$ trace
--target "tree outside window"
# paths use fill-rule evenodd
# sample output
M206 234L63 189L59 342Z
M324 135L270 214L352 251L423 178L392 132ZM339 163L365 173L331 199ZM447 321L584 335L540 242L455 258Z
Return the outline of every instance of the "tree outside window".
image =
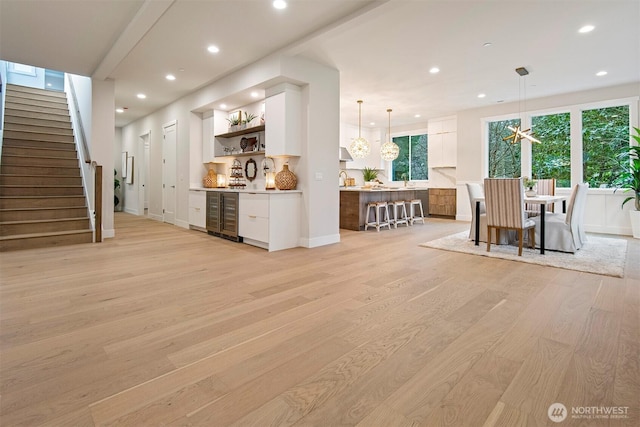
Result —
M519 142L512 144L512 140L505 141L502 139L514 133L508 127L520 126L520 119L512 119L501 121L489 122L488 130L489 152L489 171L488 176L491 178L512 178L521 176L521 143Z
M428 139L426 134L420 135L410 135L391 138L400 148L400 153L397 159L392 162L392 172L391 176L393 181L413 180L428 180Z
M570 112L555 114L540 116L534 116L532 119L532 129L536 138L543 143L532 143L532 174L534 179L556 179L556 187L563 187L567 188L571 186L571 168L570 155L571 149L570 126Z
M589 183L591 188L612 187L615 180L621 173L622 169L617 157L624 147L629 146L629 105L587 110L582 111L583 167L584 181Z

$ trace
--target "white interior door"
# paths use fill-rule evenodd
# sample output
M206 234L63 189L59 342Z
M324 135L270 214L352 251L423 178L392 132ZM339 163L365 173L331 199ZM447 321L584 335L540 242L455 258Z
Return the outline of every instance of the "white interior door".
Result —
M141 159L136 168L138 187L138 192L139 196L138 201L138 214L142 215L146 214L145 209L148 209L148 198L149 190L148 192L149 174L149 147L150 135L148 131L147 133L140 136L139 143L138 159Z
M163 221L174 225L175 221L176 193L176 122L166 125L163 129L163 174Z

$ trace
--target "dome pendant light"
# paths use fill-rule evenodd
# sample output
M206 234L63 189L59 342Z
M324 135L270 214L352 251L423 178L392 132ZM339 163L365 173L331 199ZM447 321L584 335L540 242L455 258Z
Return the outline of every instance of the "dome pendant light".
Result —
M381 151L380 151L382 159L386 161L392 161L396 159L399 155L400 150L398 145L391 141L391 134L390 115L393 109L387 109L389 117L389 122L388 133L387 137L388 141L384 143L381 147Z
M370 144L366 139L361 137L361 108L362 100L358 100L357 102L359 105L359 121L358 125L359 129L359 134L357 139L353 140L350 146L349 151L353 158L364 158L370 154Z

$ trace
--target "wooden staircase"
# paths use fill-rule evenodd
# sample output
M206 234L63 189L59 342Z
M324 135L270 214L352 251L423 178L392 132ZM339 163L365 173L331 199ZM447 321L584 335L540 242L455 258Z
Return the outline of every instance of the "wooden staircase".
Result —
M93 238L88 209L65 93L11 85L7 86L3 132L2 153L0 161L0 251L57 246L92 242Z

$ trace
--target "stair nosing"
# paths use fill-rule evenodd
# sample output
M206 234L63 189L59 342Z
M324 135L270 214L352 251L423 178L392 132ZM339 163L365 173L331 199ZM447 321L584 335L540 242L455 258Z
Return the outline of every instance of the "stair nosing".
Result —
M93 233L93 230L89 228L90 229L74 230L70 230L53 232L37 233L4 236L0 236L0 241L17 240L22 239L26 239L42 237L59 236L68 235L89 233Z
M8 154L4 153L3 158L7 158L8 157L12 158L31 159L44 159L69 160L79 160L76 158L69 158L53 156L38 156L28 155L12 154ZM12 165L5 163L2 164L5 166L24 166L22 165ZM26 166L33 166L31 165L23 165Z
M42 219L32 220L10 221L0 221L0 225L8 225L31 224L37 224L51 222L77 221L89 220L90 219L87 215L86 217L81 217L73 218L75 217L63 218Z
M20 208L0 208L0 213L6 212L21 211L29 211L50 210L73 209L85 209L87 208L86 204L85 206L78 206L56 207L42 207Z

